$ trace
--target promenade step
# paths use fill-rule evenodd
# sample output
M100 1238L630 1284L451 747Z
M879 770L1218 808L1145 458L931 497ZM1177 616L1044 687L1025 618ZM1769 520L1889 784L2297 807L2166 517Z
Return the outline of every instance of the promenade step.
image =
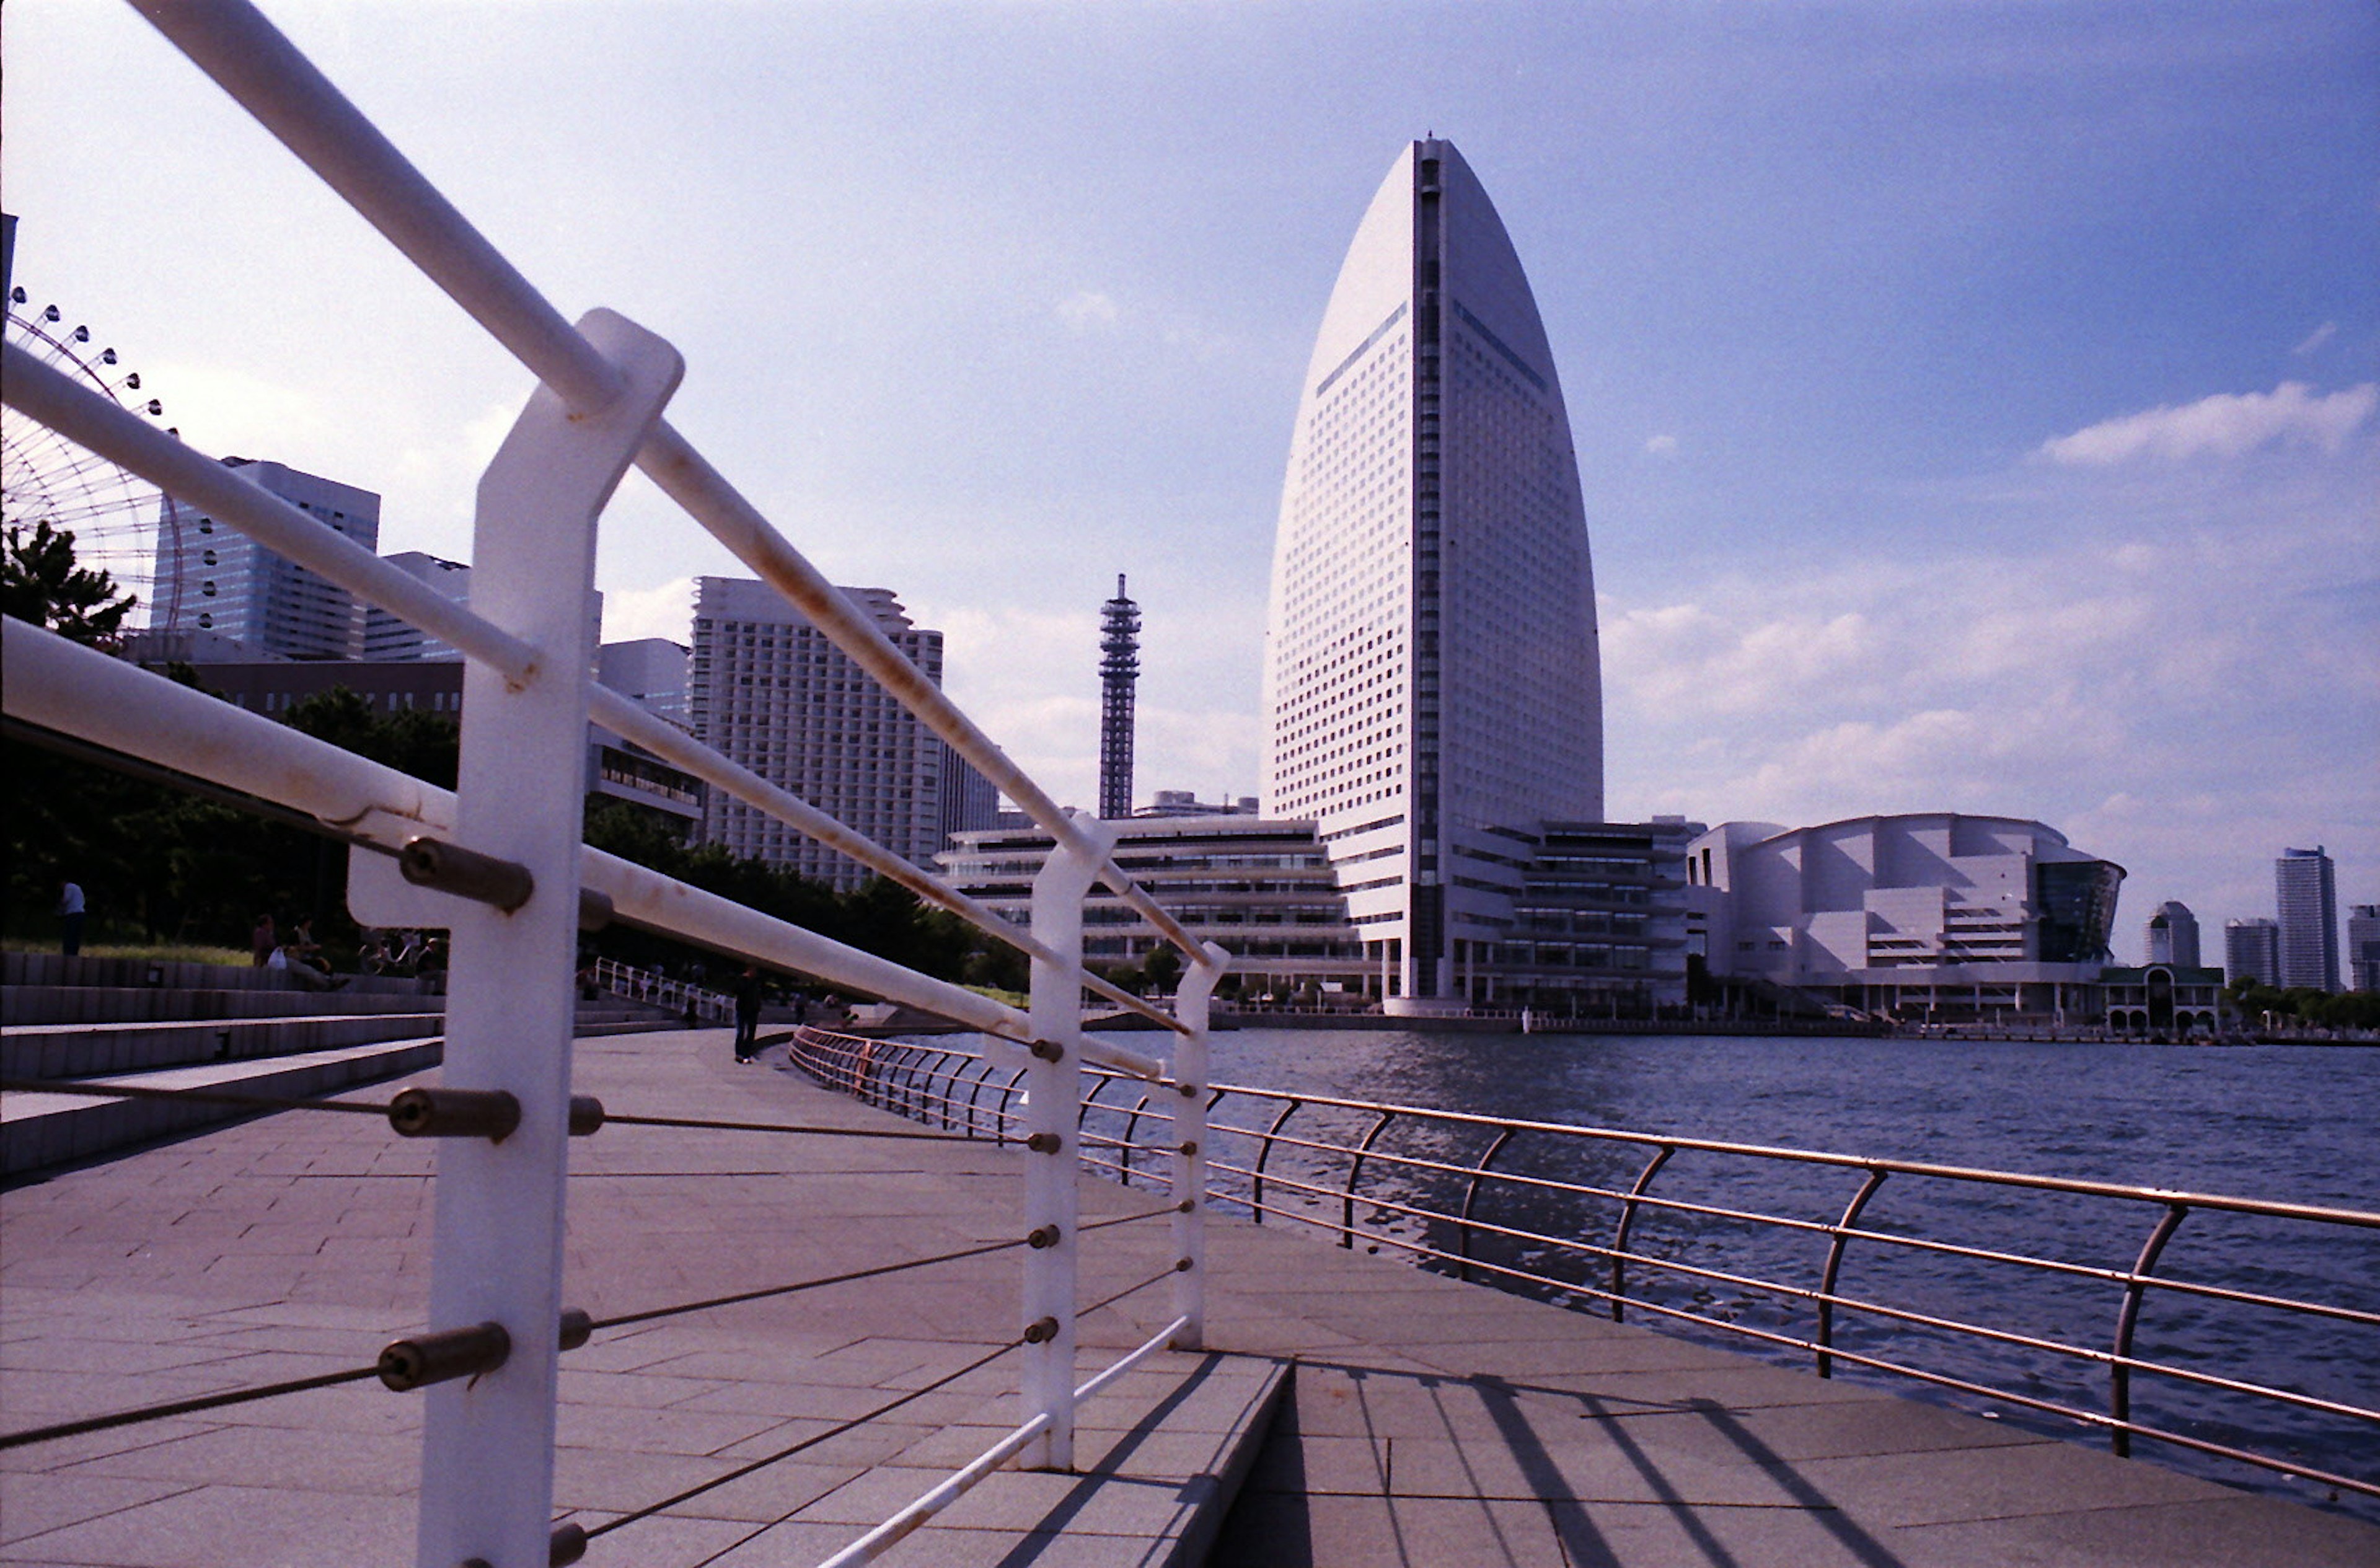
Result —
M27 1090L0 1096L0 1175L13 1176L92 1158L185 1131L254 1114L243 1109L202 1102L152 1100L107 1100ZM94 1086L216 1090L291 1098L323 1096L435 1064L443 1049L441 1039L418 1037L251 1060L78 1080Z
M387 1014L76 1025L13 1026L0 1039L0 1075L12 1077L78 1078L316 1051L437 1034L443 1027L443 1010Z
M72 1023L108 1023L384 1014L439 1010L443 999L421 990L364 991L352 980L337 991L249 990L225 988L18 985L0 986L0 1026L14 1027Z

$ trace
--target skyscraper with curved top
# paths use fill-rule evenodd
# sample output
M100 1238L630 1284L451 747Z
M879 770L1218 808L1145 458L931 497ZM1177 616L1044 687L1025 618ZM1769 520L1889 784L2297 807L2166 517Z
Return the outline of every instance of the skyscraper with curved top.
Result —
M1557 373L1527 279L1488 193L1450 142L1428 139L1402 152L1362 219L1326 310L1298 408L1279 520L1267 637L1265 815L1316 820L1398 1011L1459 1007L1458 980L1512 926L1512 897L1544 820L1597 821L1603 810L1599 662L1589 553L1576 462Z

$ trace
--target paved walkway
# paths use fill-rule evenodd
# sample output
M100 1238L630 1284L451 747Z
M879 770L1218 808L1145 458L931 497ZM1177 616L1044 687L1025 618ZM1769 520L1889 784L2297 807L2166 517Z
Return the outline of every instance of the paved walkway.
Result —
M1449 1281L1273 1228L1218 1223L1208 1336L1219 1350L1297 1360L1293 1393L1209 1560L1218 1564L2380 1564L2380 1530L1973 1418ZM0 1426L10 1427L358 1365L419 1319L427 1290L430 1150L364 1119L285 1113L0 1194ZM565 1358L557 1502L589 1529L804 1440L967 1361L1015 1331L1018 1264L1013 1254L604 1333ZM1019 1155L991 1148L615 1127L576 1145L567 1298L602 1317L1013 1234ZM409 1562L419 1404L365 1383L0 1453L0 1561L57 1564ZM1170 1355L1088 1414L1083 1456L1104 1478L1008 1475L896 1550L894 1563L1110 1564L1165 1562L1217 1488L1226 1433L1266 1392L1244 1360ZM589 1563L814 1562L981 1448L1015 1418L1012 1357L844 1436L592 1542ZM890 1121L782 1071L733 1067L724 1030L582 1041L578 1079L616 1112L880 1125ZM1087 1237L1086 1301L1155 1272L1165 1260L1161 1221ZM1161 1285L1086 1322L1087 1365L1141 1342L1165 1319ZM1151 1195L1086 1182L1086 1219L1153 1209Z

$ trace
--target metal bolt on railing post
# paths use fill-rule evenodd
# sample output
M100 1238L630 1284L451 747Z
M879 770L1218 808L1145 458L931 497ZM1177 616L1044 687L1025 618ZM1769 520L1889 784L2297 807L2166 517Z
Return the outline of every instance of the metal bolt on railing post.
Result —
M1115 837L1113 827L1081 818L1088 854L1061 841L1035 880L1030 929L1037 942L1061 963L1037 956L1031 961L1029 1016L1035 1045L1027 1069L1029 1154L1026 1168L1026 1228L1056 1227L1060 1240L1051 1247L1026 1251L1024 1260L1023 1312L1029 1322L1054 1325L1046 1338L1029 1342L1024 1353L1021 1391L1027 1414L1046 1416L1048 1426L1022 1451L1025 1467L1070 1472L1073 1462L1078 1185L1076 1107L1082 1091L1079 1056L1084 901Z
M426 1568L446 1568L478 1556L501 1568L531 1568L549 1555L570 1072L577 926L589 631L597 517L677 383L682 362L667 344L606 310L584 319L581 329L621 373L624 388L606 407L574 411L551 388L538 387L479 485L472 609L535 651L529 669L512 679L477 659L468 664L454 840L522 869L534 891L511 914L466 897L454 902L443 1081L451 1088L512 1094L519 1103L520 1124L500 1142L455 1137L438 1141L430 1321L443 1325L497 1323L510 1331L511 1355L479 1377L437 1383L427 1395L416 1560Z
M1184 972L1176 989L1175 1015L1188 1028L1174 1043L1172 1072L1181 1092L1173 1121L1178 1149L1172 1161L1172 1192L1176 1212L1169 1223L1180 1269L1172 1287L1173 1314L1183 1321L1170 1344L1176 1351L1203 1348L1206 1285L1206 1197L1208 1154L1208 1099L1210 1006L1213 989L1228 966L1229 954L1209 942Z

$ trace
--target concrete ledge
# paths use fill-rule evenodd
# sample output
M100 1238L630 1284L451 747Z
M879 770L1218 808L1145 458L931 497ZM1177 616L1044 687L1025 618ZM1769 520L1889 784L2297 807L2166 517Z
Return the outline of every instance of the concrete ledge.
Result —
M33 1092L0 1096L0 1175L17 1175L87 1159L180 1132L238 1119L255 1112L223 1105L149 1100L112 1100ZM296 1098L319 1096L435 1065L443 1054L443 1039L428 1037L275 1058L266 1063L191 1067L95 1081L162 1088L210 1088Z
M341 1016L76 1025L12 1028L0 1040L0 1074L16 1077L76 1078L313 1052L433 1035L443 1027L443 1013L432 1011Z

